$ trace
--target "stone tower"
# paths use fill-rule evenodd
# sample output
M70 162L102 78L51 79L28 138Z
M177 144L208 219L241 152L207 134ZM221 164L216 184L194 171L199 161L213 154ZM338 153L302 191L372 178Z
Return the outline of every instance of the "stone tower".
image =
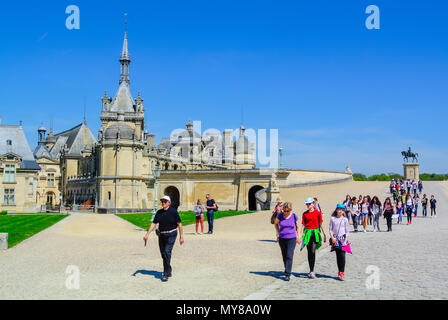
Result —
M99 173L97 178L98 190L98 212L140 211L146 204L143 198L146 193L146 187L143 169L144 127L144 113L143 100L138 92L137 98L133 100L130 90L129 65L131 61L128 49L127 31L125 30L122 50L119 61L121 66L118 91L113 99L109 98L106 91L102 99L101 127L98 134L99 139L97 148Z

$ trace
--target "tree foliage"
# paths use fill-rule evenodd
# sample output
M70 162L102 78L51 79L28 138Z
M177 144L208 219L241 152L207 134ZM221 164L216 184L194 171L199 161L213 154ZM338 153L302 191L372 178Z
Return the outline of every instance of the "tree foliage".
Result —
M372 175L368 177L366 175L359 173L354 173L352 178L356 181L390 181L393 179L398 180L403 179L405 178L401 175L395 173L391 173L385 174L386 173ZM431 173L433 174L424 173L420 175L420 179L423 181L437 181L448 180L448 174L439 174Z

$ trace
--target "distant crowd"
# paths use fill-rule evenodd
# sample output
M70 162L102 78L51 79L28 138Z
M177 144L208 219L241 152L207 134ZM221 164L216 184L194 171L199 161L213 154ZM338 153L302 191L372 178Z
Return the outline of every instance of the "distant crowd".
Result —
M345 200L337 205L330 218L329 231L329 242L331 250L335 252L338 269L338 280L344 280L345 258L345 253L351 253L351 245L349 241L349 226L351 217L354 232L359 232L358 228L362 225L362 231L367 232L368 225L373 226L373 232L380 231L380 217L383 216L387 222L387 231L392 232L392 220L397 218L397 224L402 223L403 215L407 215L407 225L412 225L412 217L417 217L419 208L421 204L423 217L427 217L429 206L432 217L436 218L436 207L437 201L432 194L429 199L426 194L421 195L423 190L423 181L405 180L392 180L389 187L390 196L381 202L378 196L362 195L358 197L347 195ZM308 253L308 260L310 271L307 277L315 279L314 268L316 257L316 251L326 240L326 235L322 225L322 212L317 198L309 197L305 202L307 209L302 215L301 220L292 211L292 203L284 202L279 198L271 216L271 222L275 227L277 238L283 258L285 280L289 281L291 273L292 263L296 244L300 246L300 251L306 246Z

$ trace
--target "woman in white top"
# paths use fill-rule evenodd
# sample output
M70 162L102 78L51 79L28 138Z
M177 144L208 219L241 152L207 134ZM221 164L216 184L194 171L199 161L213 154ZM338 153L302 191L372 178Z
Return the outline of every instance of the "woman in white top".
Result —
M367 225L369 212L370 208L370 205L367 197L364 197L361 204L360 203L361 214L363 229L364 229L363 232L366 232Z
M203 221L204 223L204 216L203 214L205 210L204 206L202 203L201 199L199 199L198 198L197 203L194 207L195 216L196 224L196 234L198 234L198 228L199 222L201 225L201 235L203 232L204 226Z
M378 198L377 196L374 196L371 202L370 209L371 212L373 217L373 232L380 231L379 220L380 222L379 217L381 216L382 212L381 207L381 203Z
M410 194L408 193L406 197L406 204L405 202L406 207L407 221L407 225L412 224L412 213L413 213L415 209L415 205L413 200Z
M350 207L350 212L352 219L354 230L356 232L358 232L358 218L360 214L358 202L358 199L355 197L353 197L352 200Z

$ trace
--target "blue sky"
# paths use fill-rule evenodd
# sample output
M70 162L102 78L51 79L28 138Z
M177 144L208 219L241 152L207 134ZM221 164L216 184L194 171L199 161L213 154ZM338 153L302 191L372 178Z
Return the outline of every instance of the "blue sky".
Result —
M146 109L145 117L149 131L155 133L157 141L176 128L183 128L189 119L202 121L202 128L238 128L243 117L246 128L279 128L279 143L284 149L284 166L305 169L344 170L348 163L354 172L369 174L385 172L402 172L400 152L410 146L420 153L421 172L448 172L448 136L445 126L447 121L448 21L448 4L444 1L321 1L220 1L185 0L181 1L72 1L17 1L4 3L0 14L2 75L0 79L0 112L3 124L16 124L21 120L31 146L36 146L37 130L42 121L47 128L52 120L55 133L70 128L82 122L85 102L88 124L95 136L100 125L101 98L106 88L112 97L117 90L119 77L119 58L123 35L123 13L128 12L128 35L131 60L131 88L134 99L140 90ZM372 3L380 8L380 30L369 30L365 27L366 7ZM80 8L80 30L67 30L65 8L72 3Z

